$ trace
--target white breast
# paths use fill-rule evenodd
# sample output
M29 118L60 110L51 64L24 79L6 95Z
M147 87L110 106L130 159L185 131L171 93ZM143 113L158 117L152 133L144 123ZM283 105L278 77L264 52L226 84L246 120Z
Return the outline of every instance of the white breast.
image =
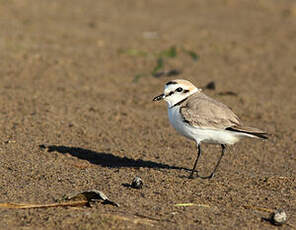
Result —
M226 144L230 145L236 143L240 138L240 134L229 131L223 129L221 130L206 128L194 127L189 124L185 122L179 111L180 110L180 106L176 106L168 109L168 114L169 120L173 127L182 135L190 139L194 140L198 143L203 142L213 144Z
M184 120L181 115L179 111L180 110L180 106L176 106L172 108L169 108L168 110L168 114L169 120L170 122L177 131L182 135L187 137L188 138L195 140L195 136L191 129L190 128L188 124L187 126L185 122L184 124Z

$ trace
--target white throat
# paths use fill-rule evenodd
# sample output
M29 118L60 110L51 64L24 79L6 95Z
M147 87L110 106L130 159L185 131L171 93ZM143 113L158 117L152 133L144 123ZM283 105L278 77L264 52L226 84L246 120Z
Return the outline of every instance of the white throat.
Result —
M171 108L177 104L181 102L185 99L192 95L193 94L201 91L201 89L196 88L194 89L193 90L189 92L184 95L173 95L169 97L165 98L166 103L167 101L168 108Z

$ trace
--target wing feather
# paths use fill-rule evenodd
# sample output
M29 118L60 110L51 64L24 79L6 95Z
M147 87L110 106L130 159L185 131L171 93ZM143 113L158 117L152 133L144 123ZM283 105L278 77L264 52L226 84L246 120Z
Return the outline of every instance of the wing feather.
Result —
M217 129L224 129L228 127L237 126L241 123L237 115L234 114L230 108L223 104L209 97L202 93L196 93L188 98L180 107L180 112L184 119L184 121L195 127Z

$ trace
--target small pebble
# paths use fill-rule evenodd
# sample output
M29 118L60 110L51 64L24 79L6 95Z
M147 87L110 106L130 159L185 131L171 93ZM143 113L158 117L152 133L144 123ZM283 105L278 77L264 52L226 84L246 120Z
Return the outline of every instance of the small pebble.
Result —
M216 89L216 86L214 81L212 81L208 83L205 87L205 89L214 90Z
M273 224L279 226L285 223L287 219L287 216L285 211L281 209L279 209L277 210L271 214L270 219L272 223Z
M132 189L133 188L140 189L143 187L143 182L141 178L137 176L133 179L133 180L131 184Z

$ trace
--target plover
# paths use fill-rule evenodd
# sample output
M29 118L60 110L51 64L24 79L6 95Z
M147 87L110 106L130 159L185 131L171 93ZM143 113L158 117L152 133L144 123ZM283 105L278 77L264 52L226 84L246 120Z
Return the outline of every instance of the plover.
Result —
M189 178L193 178L194 173L199 159L201 155L201 143L220 144L222 149L221 154L212 173L208 176L204 177L197 175L202 178L212 178L214 175L224 155L226 146L234 144L244 137L252 138L267 139L267 133L256 128L246 127L242 125L237 115L233 113L231 109L227 106L207 96L201 92L202 90L196 87L190 82L186 80L174 80L166 83L164 89L164 93L154 98L153 101L166 100L168 107L168 114L169 120L173 127L182 135L196 142L197 148L197 156Z

